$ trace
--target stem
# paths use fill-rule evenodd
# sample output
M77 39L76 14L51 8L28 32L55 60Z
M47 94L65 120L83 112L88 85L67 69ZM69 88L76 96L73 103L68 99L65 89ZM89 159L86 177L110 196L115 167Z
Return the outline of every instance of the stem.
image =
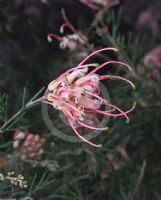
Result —
M65 10L66 9L61 9L62 18L64 19L64 20L70 27L74 34L75 33L76 34L81 38L85 45L87 45L87 47L91 47L89 46L90 44L88 42L88 41L84 35L80 32L76 30L76 29L70 22L66 15Z
M31 101L30 103L30 101L16 113L8 120L2 125L0 129L0 133L4 133L8 125L12 123L10 122L14 122L15 119L22 114L26 112L26 110L30 108L36 104L40 102L41 102L42 97L34 101Z
M146 160L143 160L143 162L142 167L141 167L139 176L135 187L131 194L128 195L131 195L132 199L134 199L138 193L140 188L140 186L144 177L145 173L146 165Z

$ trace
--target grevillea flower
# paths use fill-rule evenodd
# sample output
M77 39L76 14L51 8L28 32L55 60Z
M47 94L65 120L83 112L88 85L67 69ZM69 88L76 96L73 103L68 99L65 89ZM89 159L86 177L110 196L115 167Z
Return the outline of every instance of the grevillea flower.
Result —
M92 119L91 115L96 116L94 115L98 114L115 117L124 116L128 121L129 119L127 115L134 109L135 105L132 106L129 110L125 111L121 110L120 108L115 105L111 104L105 99L101 95L100 85L100 81L107 79L118 79L125 82L129 84L134 88L135 87L133 83L127 79L120 76L115 76L106 74L104 75L100 75L96 72L104 67L108 66L112 64L117 64L127 68L131 70L130 66L128 64L118 61L108 61L100 65L93 63L89 64L85 64L86 61L94 55L100 52L107 51L118 51L114 48L106 48L97 50L92 53L82 60L79 65L75 67L68 70L50 83L48 86L47 92L45 93L45 97L42 101L53 106L55 109L60 110L64 113L71 127L75 133L80 139L89 144L96 147L102 146L93 143L89 141L79 133L77 129L78 125L89 129L102 131L108 129L108 127L97 127L90 123L89 123ZM102 104L103 105L110 109L102 110L101 108ZM89 69L90 68L93 70L89 71Z
M44 140L45 139L37 134L28 133L30 132L27 130L24 131L16 130L13 135L13 146L14 150L15 150L19 149L19 153L20 159L31 158L35 158L39 156L43 153L43 146Z
M51 42L52 42L53 39L57 39L55 40L59 41L59 47L62 49L68 48L72 50L74 50L77 46L78 43L83 44L85 44L87 42L87 38L81 33L77 31L73 25L69 22L67 22L63 23L60 27L60 35L53 33L49 33L47 37L48 41ZM67 27L71 32L72 30L72 34L64 35L64 29Z
M42 155L43 151L44 138L40 136L37 134L35 134L29 133L25 139L22 145L22 151L20 153L20 157L22 160L26 158L36 158Z

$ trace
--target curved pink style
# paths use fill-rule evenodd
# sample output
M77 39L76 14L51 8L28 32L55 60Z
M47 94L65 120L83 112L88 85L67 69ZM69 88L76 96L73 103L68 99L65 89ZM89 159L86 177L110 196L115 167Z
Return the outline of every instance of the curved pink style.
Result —
M100 147L100 144L95 144L87 140L84 136L80 135L77 129L78 125L92 130L97 130L101 131L109 129L107 127L96 127L95 122L91 120L98 114L114 117L118 117L123 116L129 121L128 115L135 107L135 102L129 110L124 111L117 106L110 103L101 96L100 81L106 79L108 80L115 79L123 81L131 86L134 90L135 88L134 84L129 80L123 77L119 76L106 74L102 75L97 74L98 70L111 64L119 65L125 67L131 71L131 67L127 64L119 61L109 61L99 65L95 63L85 64L85 62L95 55L101 52L108 51L118 51L114 48L104 48L95 51L90 54L80 62L77 66L70 69L65 72L56 79L49 84L47 93L45 95L46 100L43 100L43 102L52 105L55 109L60 110L64 113L68 120L71 127L77 136L83 141L95 147ZM101 110L102 105L106 106L110 109L106 110ZM88 72L89 68L92 68L91 72ZM63 28L67 25L64 23ZM93 118L90 118L92 114Z

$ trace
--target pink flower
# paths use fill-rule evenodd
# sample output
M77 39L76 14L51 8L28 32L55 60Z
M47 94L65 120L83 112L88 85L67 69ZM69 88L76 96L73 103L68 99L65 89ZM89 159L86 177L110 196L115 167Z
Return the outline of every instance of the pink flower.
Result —
M106 79L118 79L126 82L135 88L134 84L130 81L120 76L116 76L105 74L107 75L100 75L96 72L100 69L111 64L116 64L121 65L131 70L128 64L118 61L109 61L99 65L95 63L85 64L86 61L94 55L100 52L107 51L118 51L114 48L106 48L97 50L89 55L77 66L68 70L50 83L48 86L47 94L46 92L45 97L46 99L42 101L53 106L55 109L60 110L65 114L71 127L75 133L80 139L89 144L96 147L102 146L93 143L89 141L78 132L77 127L79 125L86 128L90 129L103 131L108 129L108 127L97 127L90 123L92 119L91 115L95 116L97 114L105 115L115 117L124 116L129 121L127 114L134 109L135 105L131 106L133 107L126 111L121 110L120 108L115 105L111 104L105 99L101 96L100 85L100 81ZM110 109L106 110L101 110L102 105L106 106ZM89 72L89 68L93 69Z
M28 134L28 130L27 129L24 131L18 130L18 129L14 132L13 137L13 141L14 139L13 144L13 148L15 149L19 148L20 144L20 140L21 142Z
M16 130L14 133L13 138L14 142L13 143L13 148L16 149L14 150L19 149L19 155L22 160L26 158L34 158L39 156L43 153L43 149L42 146L44 142L44 138L43 138L37 134L36 135L31 133L26 129L25 131ZM21 143L20 145L20 141L21 139Z
M106 6L110 7L118 4L119 2L119 0L78 0L83 3L90 8L94 10L99 10L104 7L108 7Z
M69 22L67 22L63 23L60 27L60 31L61 35L53 33L49 33L47 37L48 41L51 42L52 42L53 39L57 39L55 40L59 41L59 47L62 49L69 48L70 50L74 50L77 46L78 43L83 44L85 44L86 43L88 39L81 33L77 31L73 25ZM64 35L64 29L67 27L71 32L72 30L72 34Z
M43 138L37 134L30 134L32 133L28 134L26 138L25 139L25 140L22 145L22 151L20 153L20 157L22 160L26 158L34 158L38 157L43 154L43 149L42 147L44 142L44 138Z

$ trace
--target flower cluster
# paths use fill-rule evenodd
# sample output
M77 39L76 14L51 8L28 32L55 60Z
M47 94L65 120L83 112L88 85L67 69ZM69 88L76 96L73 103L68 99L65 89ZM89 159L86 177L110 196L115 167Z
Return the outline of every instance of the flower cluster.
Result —
M35 158L39 156L43 153L43 149L42 146L44 142L44 138L43 138L37 134L34 134L30 133L26 130L27 131L22 131L16 130L14 134L14 140L13 145L14 149L18 149L20 146L20 159L31 158ZM20 141L23 140L22 144L20 144Z
M120 108L115 105L111 104L105 99L101 96L100 81L106 79L117 79L125 81L129 84L134 88L134 84L130 81L120 76L106 75L100 75L96 72L100 69L111 64L117 64L126 67L131 70L128 64L122 62L116 61L109 61L99 65L95 63L85 64L86 61L94 55L100 52L112 50L113 51L118 51L114 48L105 48L103 49L97 50L89 55L77 66L68 70L50 83L46 92L45 97L42 101L51 105L56 109L60 110L64 113L68 120L70 125L78 137L85 142L91 145L96 147L100 147L101 145L94 144L81 135L79 133L77 129L78 125L90 129L103 131L109 129L106 127L96 127L90 123L92 119L91 115L101 114L102 115L117 117L120 116L124 116L127 120L130 118L126 115L134 109L135 105L131 106L133 107L126 111L121 110ZM107 110L101 110L102 105L107 107ZM89 73L89 68L93 69Z
M66 22L64 23L60 26L60 35L53 33L49 33L47 37L48 41L51 42L52 42L53 39L57 39L55 40L59 41L59 47L62 49L70 48L68 49L73 50L77 47L78 43L84 45L87 41L88 39L82 34L75 29L73 25L69 22ZM72 34L68 34L64 35L64 30L66 27L70 29L69 30L73 33Z
M16 185L23 188L27 188L27 181L24 180L24 175L23 177L20 173L16 178L15 173L16 172L8 172L7 176L5 176L2 174L0 174L0 179L1 181L8 180L9 180L11 184Z

